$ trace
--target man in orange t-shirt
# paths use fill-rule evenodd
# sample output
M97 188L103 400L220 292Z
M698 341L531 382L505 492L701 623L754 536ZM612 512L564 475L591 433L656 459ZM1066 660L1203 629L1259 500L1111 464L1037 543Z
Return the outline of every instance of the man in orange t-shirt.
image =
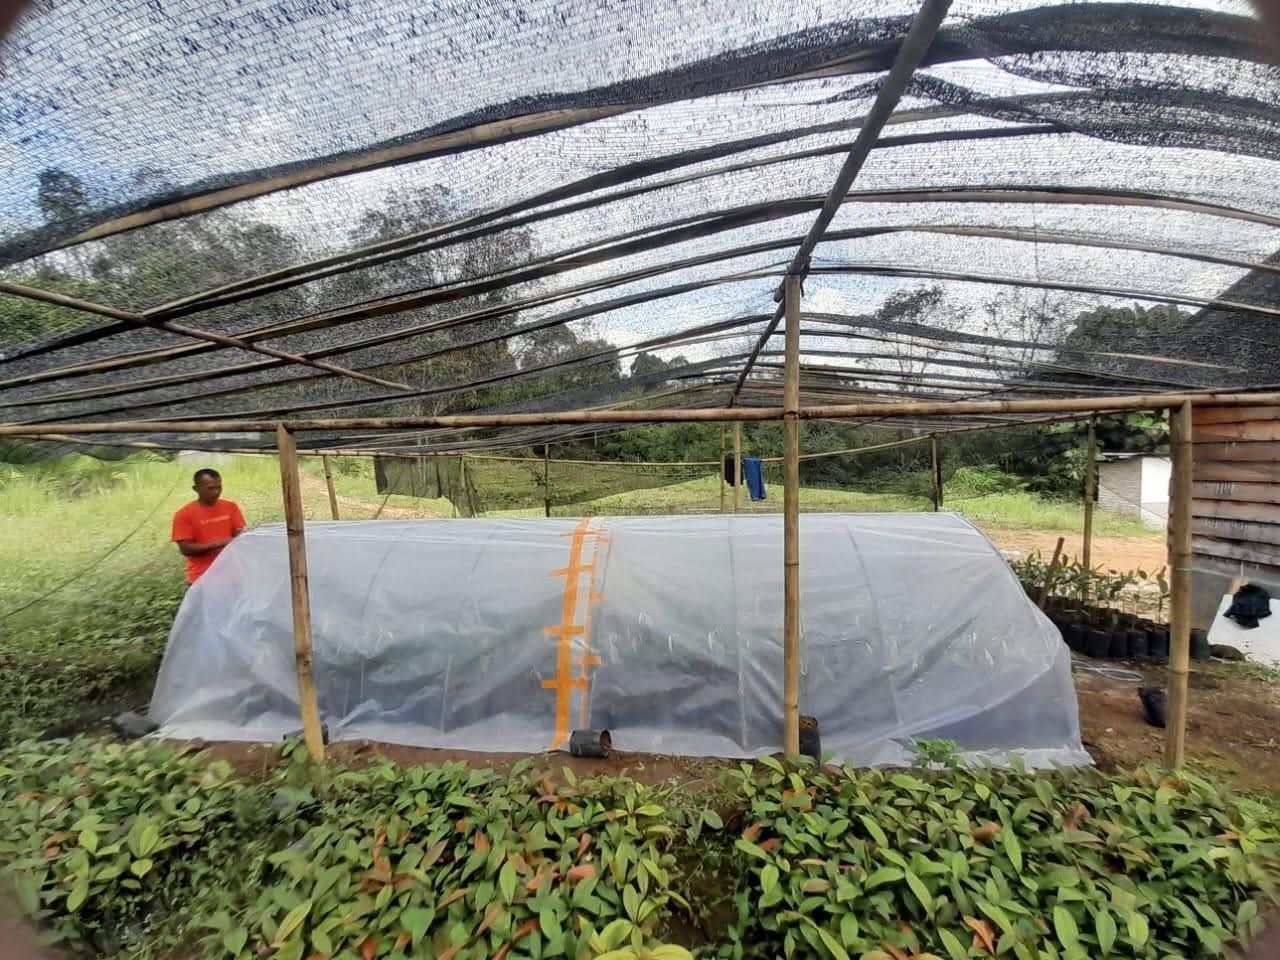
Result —
M195 473L193 490L197 493L197 500L180 508L173 517L172 539L186 558L188 583L193 584L209 569L222 549L245 529L246 524L240 509L234 502L221 498L222 480L217 470L203 469Z

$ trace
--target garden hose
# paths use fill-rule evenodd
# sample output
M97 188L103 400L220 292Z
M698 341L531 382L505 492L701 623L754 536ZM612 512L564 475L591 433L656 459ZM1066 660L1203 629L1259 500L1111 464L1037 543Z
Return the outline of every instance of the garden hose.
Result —
M1116 667L1100 666L1072 657L1071 661L1072 669L1095 674L1113 682L1129 684L1142 684L1146 682L1145 676L1139 672Z

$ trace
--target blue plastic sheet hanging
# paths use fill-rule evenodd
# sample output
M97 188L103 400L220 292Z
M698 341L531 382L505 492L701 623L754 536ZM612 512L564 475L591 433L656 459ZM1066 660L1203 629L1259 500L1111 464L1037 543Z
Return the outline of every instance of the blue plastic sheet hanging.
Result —
M743 458L742 463L743 477L752 501L762 501L766 499L766 493L763 475L763 466L761 458Z

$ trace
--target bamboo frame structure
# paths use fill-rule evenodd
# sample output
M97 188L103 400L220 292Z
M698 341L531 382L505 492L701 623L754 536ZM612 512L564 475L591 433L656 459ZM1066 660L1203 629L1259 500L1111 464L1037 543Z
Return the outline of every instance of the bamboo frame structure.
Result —
M332 473L330 456L325 454L321 457L326 484L331 517L335 521L340 519L338 502Z
M283 424L277 427L277 443L283 495L288 549L295 657L304 740L309 754L313 760L320 761L324 759L324 747L313 668L312 638L303 510L297 450L292 436Z
M279 361L311 367L328 373L398 390L411 390L409 386L326 362L252 343L242 339L160 320L151 319L142 315L104 306L96 303L6 281L0 281L0 292L10 295L120 320L134 326L155 328L181 336L203 341L207 344L228 348L235 348L265 355ZM88 372L96 365L86 364L67 368L73 371ZM37 378L14 378L10 383L39 382Z
M1168 707L1165 748L1165 765L1173 770L1180 769L1185 760L1186 728L1190 647L1192 536L1191 522L1193 455L1192 430L1192 403L1188 400L1180 405L1170 416L1170 448L1172 464L1169 513L1170 621L1170 650L1168 674Z
M550 518L551 514L551 493L549 477L550 469L550 462L549 445L544 445L543 452L543 476L544 498L544 517Z
M725 425L721 423L720 430L721 448L720 452L719 485L719 507L718 511L721 515L725 512L726 492L726 482L724 474L724 462L726 458L727 441Z
M783 460L798 474L798 424L805 419L893 419L905 417L1048 413L1058 416L1032 421L1015 421L964 428L985 429L1076 419L1075 415L1132 410L1175 409L1171 424L1171 448L1174 464L1170 503L1171 643L1167 764L1176 769L1185 757L1186 681L1189 662L1190 606L1190 489L1191 467L1190 414L1192 402L1250 407L1280 405L1280 392L1215 393L1210 391L1035 400L874 402L828 406L798 406L798 353L793 353L793 397L788 389L783 408L726 408L625 411L572 411L530 415L380 418L275 423L290 542L291 585L295 619L295 641L304 729L312 756L324 756L310 660L310 630L297 451L291 430L398 429L437 426L465 427L559 423L662 422L734 422L735 461L739 482L735 487L735 510L741 486L741 423L782 419L797 427L797 445ZM77 442L76 434L240 432L262 426L244 421L144 421L62 425L0 424L0 436L16 436ZM926 436L855 449L878 449L923 440ZM371 451L312 450L303 455L350 453L373 455ZM798 697L784 704L784 714L798 713ZM125 444L152 448L156 445L126 440ZM784 532L784 569L789 553ZM798 644L798 602L794 627ZM790 634L784 617L784 644ZM428 450L408 457L433 456ZM798 563L798 538L794 555Z
M31 437L52 434L70 435L85 434L272 432L282 421L291 432L310 431L393 430L435 428L459 429L580 424L615 424L705 422L755 422L783 420L784 410L779 407L736 407L728 408L674 408L635 410L580 410L519 414L438 415L285 420L234 420L124 421L26 424L0 423L0 436ZM798 413L800 420L888 419L918 417L953 417L995 414L1082 414L1171 409L1188 402L1218 405L1264 406L1280 404L1280 392L1231 392L1199 391L1025 400L933 400L898 402L876 401L848 404L803 406Z
M741 422L735 422L734 427L734 477L733 510L735 514L739 512L742 481L743 477L742 466Z
M813 224L793 256L786 275L802 278L808 272L810 257L848 196L854 182L918 67L925 58L950 7L951 0L925 0L897 51L893 63L861 125L857 136ZM785 305L785 291L780 291L778 306L743 367L731 395L730 406L735 404L761 351L782 319Z
M929 438L931 465L931 482L933 510L938 513L942 509L943 496L942 479L938 437L932 433Z
M1081 558L1083 565L1087 568L1091 567L1091 553L1093 533L1094 510L1097 482L1097 438L1096 433L1097 421L1096 417L1091 417L1088 426L1083 509L1084 513Z
M786 756L798 756L800 751L799 736L800 614L799 526L800 372L799 361L801 277L793 275L785 279L784 296L786 358L784 381L784 503L783 507L784 539L783 739Z

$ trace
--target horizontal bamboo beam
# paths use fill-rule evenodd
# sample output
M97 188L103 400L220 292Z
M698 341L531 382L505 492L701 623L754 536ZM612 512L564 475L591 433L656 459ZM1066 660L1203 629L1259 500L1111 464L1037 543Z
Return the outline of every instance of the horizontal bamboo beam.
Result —
M298 457L365 457L416 460L463 456L474 460L523 463L533 466L541 465L541 459L522 457L472 453L464 449L427 449L419 451L382 450L375 447L363 448L334 447L299 450ZM26 439L91 447L111 446L160 452L177 452L180 448L149 441L115 441L106 443L63 434L41 433L29 435ZM1073 415L1029 419L988 421L964 427L940 428L933 431L942 436L1019 427L1055 424L1080 419ZM719 461L597 461L570 459L552 459L552 464L655 467L719 467ZM877 444L805 454L800 459L809 460L873 452L917 443L930 439L927 433L919 436ZM275 455L275 448L223 446L200 447L203 452L254 456ZM762 457L764 463L781 462L781 457Z
M1191 392L1055 399L889 402L803 407L800 412L801 419L829 419L890 418L1011 413L1088 413L1175 408L1188 401L1212 404L1269 405L1280 403L1280 393L1237 393ZM385 430L436 428L485 428L593 423L752 422L783 419L783 409L776 407L625 410L580 410L518 414L457 415L351 418L288 421L285 425L291 432L316 431ZM80 434L272 432L279 424L278 420L257 421L209 420L205 421L157 421L51 424L0 424L0 436L35 436L52 433L71 435Z
M265 355L275 359L306 366L326 372L397 390L410 390L409 386L318 360L248 342L241 339L169 322L150 319L141 315L52 292L0 280L0 293L7 294L96 315L117 319L143 327L157 329L224 347L231 347ZM91 372L91 363L82 372Z

